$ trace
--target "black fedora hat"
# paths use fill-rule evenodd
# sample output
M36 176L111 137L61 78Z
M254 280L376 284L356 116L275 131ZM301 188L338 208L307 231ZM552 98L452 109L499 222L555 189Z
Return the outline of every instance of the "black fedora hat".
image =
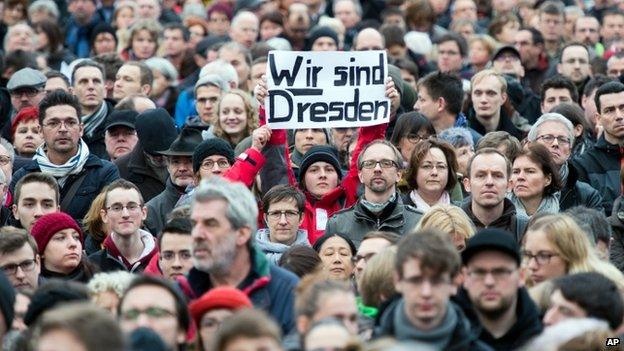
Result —
M191 157L196 147L203 141L201 133L198 129L192 128L184 128L177 137L170 145L169 149L163 151L159 151L158 154L169 156L187 156Z

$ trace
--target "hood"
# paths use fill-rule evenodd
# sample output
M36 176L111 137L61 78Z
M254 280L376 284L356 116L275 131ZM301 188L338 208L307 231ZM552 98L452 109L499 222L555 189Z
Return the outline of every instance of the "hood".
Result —
M159 266L159 254L158 252L152 256L148 264L143 272L143 273L147 275L159 277L163 277L163 274Z
M144 245L144 249L141 254L140 259L133 263L130 263L120 252L112 238L116 234L112 233L104 240L103 245L108 254L124 264L124 265L129 271L133 271L137 267L148 264L153 255L155 255L158 251L155 239L150 233L144 230L140 229L139 232L141 239Z
M291 245L287 245L279 243L271 242L269 238L270 232L268 228L264 228L257 230L255 238L255 245L264 252L271 253L283 253L293 246L297 245L301 245L310 246L307 236L307 231L302 229L298 229L296 235L296 239Z

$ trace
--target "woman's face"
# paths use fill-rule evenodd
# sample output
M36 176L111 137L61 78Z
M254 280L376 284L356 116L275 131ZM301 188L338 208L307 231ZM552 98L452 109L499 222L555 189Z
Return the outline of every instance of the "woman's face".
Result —
M130 7L123 7L118 13L115 21L117 30L118 29L126 29L130 27L133 23L135 19L135 15L133 9Z
M458 166L458 172L463 175L467 176L467 167L470 160L474 155L474 151L472 146L466 145L455 149Z
M152 70L153 76L153 82L152 89L151 94L150 92L151 97L157 98L161 96L165 90L169 87L169 82L167 79L159 70L154 69Z
M411 156L416 144L420 141L426 139L430 137L430 135L425 129L421 129L416 133L411 133L406 135L399 140L398 148L399 148L403 158L406 162L410 162Z
M19 3L13 6L9 6L5 5L4 9L2 11L3 16L2 22L8 26L7 27L15 24L24 20L25 20L24 15L24 4Z
M504 44L509 44L513 45L515 36L519 30L520 29L520 25L517 21L513 21L506 23L502 28L502 29L501 33L497 36L497 40Z
M482 66L488 63L490 59L490 54L486 46L479 40L474 40L470 46L470 61L473 65L478 66Z
M416 178L416 182L418 186L418 193L430 195L427 197L439 198L445 190L448 183L448 164L445 155L441 149L432 147L419 164Z
M219 122L221 127L226 134L231 136L242 135L247 127L247 113L243 98L235 94L227 94L223 96L219 106Z
M195 48L198 43L206 36L206 32L203 26L198 24L197 24L190 27L189 26L190 37L189 41L191 48Z
M318 161L309 166L304 177L304 182L306 190L315 198L320 198L337 187L338 185L338 175L335 168L331 164L322 161Z
M355 295L351 292L335 290L320 294L318 302L317 310L312 317L311 322L316 322L326 318L333 317L341 320L348 331L353 335L357 335L358 331L358 310Z
M329 274L332 279L345 280L351 276L353 270L352 255L349 245L345 240L338 236L334 236L326 240L320 248L320 256L324 268Z
M33 119L28 121L18 123L14 137L14 147L19 155L32 156L36 150L43 142L43 137L41 132L41 128L37 119Z
M551 182L551 176L545 176L539 165L526 156L520 156L515 159L513 164L511 181L512 181L514 194L521 199L530 200L528 199L542 198L544 190Z
M43 255L43 261L46 268L47 269L53 272L67 274L71 272L80 264L82 253L82 246L79 233L72 229L68 228L55 233L50 240L44 250Z
M208 19L209 25L209 30L210 34L216 35L216 36L228 34L227 33L230 27L230 21L226 14L218 11L213 11Z
M213 346L214 337L217 331L224 320L233 315L233 311L226 309L215 309L207 312L202 316L199 327L199 331L203 347L203 350L211 350Z
M36 34L37 37L36 42L36 46L37 50L41 51L45 51L47 48L48 50L49 42L48 34L41 30L38 30Z
M157 47L157 43L153 39L149 31L144 29L138 31L135 35L132 42L132 49L138 60L144 60L150 58L155 55Z
M96 55L108 53L114 53L116 50L116 43L115 39L112 34L107 32L103 32L98 34L95 39L93 49Z
M555 247L548 239L545 232L541 230L529 230L525 235L525 241L522 253L523 260L522 264L526 271L526 276L535 284L567 274L567 268L566 264L559 254Z
M276 23L272 22L268 20L266 20L261 23L260 28L260 32L261 40L264 41L270 39L279 35L283 32L283 27Z

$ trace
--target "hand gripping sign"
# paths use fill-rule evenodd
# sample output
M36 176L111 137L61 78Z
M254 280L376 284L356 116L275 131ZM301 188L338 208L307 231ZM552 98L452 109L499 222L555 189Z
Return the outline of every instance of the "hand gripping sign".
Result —
M271 51L268 56L267 73L268 96L265 100L265 108L268 117L267 122L272 128L281 129L357 127L374 125L389 122L391 102L385 95L385 81L387 74L387 62L386 51L334 52L305 52Z

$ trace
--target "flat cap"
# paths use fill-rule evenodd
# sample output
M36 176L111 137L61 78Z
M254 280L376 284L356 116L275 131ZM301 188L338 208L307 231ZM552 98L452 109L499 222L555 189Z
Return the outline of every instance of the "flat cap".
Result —
M7 90L12 91L22 88L40 88L44 86L47 80L44 74L37 70L27 67L14 73L9 80L7 84Z

